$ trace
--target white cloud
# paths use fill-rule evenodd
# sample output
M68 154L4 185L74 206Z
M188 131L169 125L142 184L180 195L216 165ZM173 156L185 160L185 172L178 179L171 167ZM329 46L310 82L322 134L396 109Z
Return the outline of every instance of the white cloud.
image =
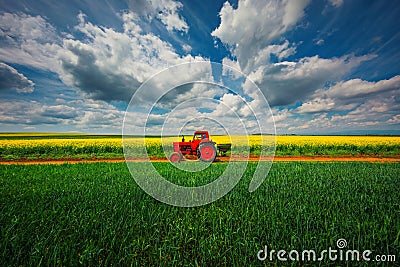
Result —
M64 107L58 108L58 105L51 107L43 104L36 101L29 101L22 100L18 101L1 101L0 112L0 122L6 124L21 124L26 125L49 124L56 124L61 123L66 120L68 115L72 115L70 110L66 110L65 114L62 111Z
M83 39L72 39L70 35L66 38L58 35L57 30L42 17L38 16L34 17L26 14L13 14L5 13L0 16L0 36L4 41L0 50L0 60L11 63L28 66L56 73L66 85L78 88L87 94L91 98L109 101L114 100L123 100L127 101L140 84L151 76L165 68L172 65L204 59L200 57L194 57L190 55L180 56L171 45L152 33L143 33L140 23L140 16L131 12L121 14L124 31L120 32L113 29L96 25L86 21L85 15L81 13L78 16L79 24L74 28L83 34ZM171 22L166 25L178 30L185 30L184 26L175 23L173 18L181 7L181 3L173 1L154 1L150 3L155 6L156 14L164 16L158 11L162 7L165 12L165 19Z
M233 79L237 79L243 76L241 72L240 71L240 67L237 61L229 59L230 58L225 57L222 61L222 74L229 77L230 75Z
M181 10L183 6L181 2L172 0L126 0L130 8L130 11L134 12L139 15L146 18L151 21L154 17L159 19L163 23L167 30L171 32L174 30L186 32L188 31L189 27L185 20L179 14L180 8Z
M400 111L400 100L397 96L396 91L386 91L383 93L373 94L358 99L350 98L337 98L333 99L327 98L326 99L314 98L304 103L298 108L290 110L289 115L285 119L286 124L291 126L282 126L284 130L287 127L289 131L302 132L301 127L305 125L308 129L319 129L328 132L338 132L346 130L375 129L388 129L389 124L395 125ZM278 130L282 131L282 127Z
M59 71L60 67L57 61L57 53L60 48L61 39L57 34L57 30L41 16L31 16L23 13L17 14L4 13L0 15L0 38L1 42L0 49L0 60L10 63L20 64L44 70L49 70L55 72Z
M306 125L323 129L328 132L334 132L346 130L363 129L378 129L382 128L387 129L390 124L395 125L400 109L400 100L397 95L399 90L399 77L396 76L390 79L374 82L370 82L356 79L340 82L326 89L318 89L308 100L303 102L299 107L290 111L291 115L287 120L288 124L293 124L293 117L300 119L302 123L296 123L296 125ZM309 116L317 117L324 116L323 122L319 121L320 125L312 124ZM290 129L292 130L301 129L296 126Z
M231 134L243 134L247 132L254 133L265 132L274 130L273 121L268 110L264 108L259 99L255 100L247 101L238 95L233 94L220 87L216 87L215 89L207 92L213 92L214 96L206 97L200 93L197 98L193 95L186 99L179 99L180 104L171 106L173 109L161 114L153 113L148 118L146 132L154 134L160 134L162 130L164 134L177 135L180 128L184 127L188 131L195 128L200 129L204 128L213 132L222 134L221 129L225 129ZM144 113L133 106L128 112L125 120L126 128L124 132L139 134L141 131L140 127L144 126L145 119L141 119ZM194 90L202 90L203 83L198 88L194 87ZM260 126L258 122L263 122ZM260 120L257 122L256 117Z
M359 57L348 55L338 58L325 59L318 56L308 57L303 58L296 62L283 62L272 64L268 64L264 66L260 66L248 75L249 79L255 82L269 101L271 106L292 104L298 101L305 100L318 89L323 87L326 82L339 80L347 73L359 65L363 61L371 59L374 56L361 56ZM244 86L245 92L250 93L247 88L250 83L247 80Z
M213 31L212 35L219 38L223 42L231 46L233 55L236 56L242 70L246 73L255 68L248 60L256 57L260 50L264 49L274 40L293 27L304 15L304 9L310 1L306 0L284 1L276 1L244 0L238 2L238 8L235 9L226 1L220 12L221 22L218 28Z
M351 111L349 114L364 113L370 113L374 111L378 111L382 113L387 111L388 99L393 99L391 105L395 104L393 96L397 95L397 91L400 90L400 76L395 76L390 79L373 82L366 81L359 79L353 79L346 81L342 81L326 89L319 89L312 95L310 99L306 101L296 109L296 112L303 113L323 112L332 111ZM351 112L356 106L364 107L356 110Z
M400 114L398 114L396 115L391 118L387 120L387 123L392 124L400 124Z
M12 67L4 63L0 62L0 90L9 90L7 89L15 90L20 93L32 93L34 90L34 83L22 74Z
M157 16L163 23L166 27L168 31L176 30L181 31L187 32L189 28L189 27L185 20L180 16L179 17L178 11L182 6L183 5L179 2L175 1L168 1L162 0L164 1L152 1L152 3L157 2L157 6L156 10L160 9L160 11Z
M240 97L240 96L229 93L225 93L220 99L222 103L218 105L216 110L215 113L220 113L220 116L224 116L224 115L228 114L228 111L235 113L239 113L238 112L245 104L244 100Z
M337 8L341 6L342 6L344 1L342 0L329 0L330 4L335 7Z
M316 112L327 111L331 110L335 107L335 103L334 102L332 99L323 99L317 98L310 101L306 102L305 102L299 107L297 109L298 112L301 113L311 113Z
M124 112L118 110L113 106L102 101L98 101L90 100L76 100L63 104L56 103L52 104L46 104L35 101L26 100L10 101L0 100L0 123L3 125L13 125L21 127L34 127L38 126L42 127L56 127L53 129L59 131L64 127L68 128L73 126L75 130L82 132L87 131L114 132L119 130L122 124Z
M347 98L362 97L387 91L394 90L400 90L400 75L391 78L387 80L381 80L376 82L372 82L366 81L359 79L352 79L347 81L343 81L339 82L327 90L322 89L317 91L315 95L325 96L333 98Z
M356 115L356 116L364 114L368 116L373 116L375 117L380 114L386 115L392 113L399 113L400 111L400 101L394 96L386 96L382 97L373 97L369 99L368 99L356 109L349 112L348 115Z
M274 118L274 119L276 123L281 122L285 120L291 115L288 109L282 109L280 110L276 108L273 108L272 111Z
M311 1L312 0L284 0L284 8L285 10L283 18L284 31L286 31L291 27L297 23L304 15L304 10L308 5Z
M170 99L168 103L175 105L175 104L184 102L193 98L199 97L207 99L212 99L221 94L221 91L215 84L211 83L212 84L206 83L192 83L194 84L190 84L190 90L186 91L187 92L174 93L173 95L174 99ZM211 77L208 78L211 79Z
M316 40L315 41L316 45L320 45L319 46L323 45L325 41L323 40L325 39L318 39Z
M46 22L46 20L40 16L31 16L23 13L16 15L18 14L3 13L0 17L0 26L1 30L0 35L2 37L6 37L6 40L10 43L19 43L19 41L30 40L35 40L40 43L54 41L53 38L57 38L56 30L53 26Z
M286 40L283 44L277 45L269 45L259 51L252 58L248 59L248 65L254 70L262 66L268 65L270 64L271 56L272 55L276 56L276 58L280 61L281 61L296 53L296 47L292 45L291 47L288 40ZM246 71L251 73L251 68Z
M182 48L185 52L189 52L193 49L192 48L191 46L187 44L183 44L182 47Z
M85 21L84 15L79 15L80 23L76 28L87 36L85 40L64 40L63 47L59 54L64 71L60 75L63 81L68 85L75 86L87 93L91 98L103 100L128 100L133 93L146 79L169 66L204 59L200 57L194 57L190 55L180 56L169 43L162 40L157 36L150 33L142 33L141 27L138 23L138 17L132 13L122 14L124 25L124 32L118 32L110 28L97 26ZM165 78L163 87L168 85L167 79L175 79L180 76ZM157 88L152 89L157 93Z
M279 39L283 34L292 29L304 16L304 10L310 1L252 1L244 0L238 2L238 8L234 9L227 1L220 11L221 23L218 28L213 31L212 35L219 38L223 42L231 47L232 55L238 59L236 64L249 78L243 85L245 92L252 96L250 89L253 81L261 90L272 106L293 104L299 101L304 101L317 90L324 87L325 83L340 81L344 76L357 67L364 61L372 59L376 55L355 56L351 54L333 58L322 58L318 55L301 58L295 61L284 61L294 55L297 49L296 44L292 44L287 40ZM230 66L235 66L234 61L225 60Z

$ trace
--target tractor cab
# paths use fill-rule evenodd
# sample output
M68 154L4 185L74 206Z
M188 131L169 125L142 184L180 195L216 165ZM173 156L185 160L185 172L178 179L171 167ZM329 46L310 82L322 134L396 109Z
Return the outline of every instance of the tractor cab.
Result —
M193 136L193 141L202 140L207 140L209 139L209 135L208 131L196 131Z
M191 142L192 150L195 151L196 151L200 143L209 142L210 142L209 135L208 131L196 131L193 136L193 140Z

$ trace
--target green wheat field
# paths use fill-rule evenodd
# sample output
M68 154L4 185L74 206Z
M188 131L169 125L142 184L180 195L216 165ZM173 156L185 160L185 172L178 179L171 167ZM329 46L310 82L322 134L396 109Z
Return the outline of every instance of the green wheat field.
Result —
M374 254L395 255L398 262L400 247L400 165L396 163L349 163L281 162L272 164L270 172L263 184L253 193L248 193L248 186L257 163L249 163L244 176L230 193L211 204L194 208L173 207L159 202L148 195L136 184L124 163L103 163L48 165L0 165L0 261L2 266L108 266L113 265L134 266L367 266L365 262L359 261L345 262L341 261L331 262L326 259L320 262L302 261L298 262L258 261L257 252L266 246L270 249L298 250L309 249L320 251L336 246L336 241L341 238L347 239L349 249L371 250ZM170 177L172 182L193 186L206 183L223 172L227 163L212 164L202 175L181 174L169 162L152 163L164 175ZM394 266L395 263L384 263L379 266Z

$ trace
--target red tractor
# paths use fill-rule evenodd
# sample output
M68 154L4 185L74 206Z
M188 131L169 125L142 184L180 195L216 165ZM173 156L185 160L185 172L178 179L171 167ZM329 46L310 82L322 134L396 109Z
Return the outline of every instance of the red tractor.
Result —
M210 139L208 131L196 131L193 136L193 140L186 142L185 141L183 136L182 142L173 142L173 146L174 152L170 155L169 160L173 163L180 162L183 158L184 155L196 155L201 161L208 162L212 162L215 160L217 153L216 143ZM230 143L229 148L230 150Z

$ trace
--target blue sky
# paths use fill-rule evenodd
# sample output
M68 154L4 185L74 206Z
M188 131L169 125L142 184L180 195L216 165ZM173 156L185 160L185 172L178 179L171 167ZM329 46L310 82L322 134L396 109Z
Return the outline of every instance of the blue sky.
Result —
M277 133L286 134L381 133L400 134L400 23L400 6L397 1L337 0L315 1L308 0L278 1L174 1L170 0L84 1L6 1L0 1L0 131L80 132L95 133L120 133L125 111L132 96L147 79L168 67L178 64L200 61L223 63L240 71L256 84L267 100L274 117ZM162 106L163 110L170 109L179 102L186 101L201 95L228 106L246 119L242 103L229 92L219 92L214 88L193 85L171 91ZM255 113L268 113L264 105L260 106L244 80L226 82L218 77L224 71L209 67L212 76L205 79L228 86L234 84L242 86ZM183 106L180 113L188 115L175 117L183 124L193 117L213 113L212 109L185 110L194 107ZM205 68L193 78L205 77ZM165 118L158 114L153 114L160 123ZM165 84L176 78L167 76ZM155 87L153 94L162 92ZM147 117L139 112L138 117Z

